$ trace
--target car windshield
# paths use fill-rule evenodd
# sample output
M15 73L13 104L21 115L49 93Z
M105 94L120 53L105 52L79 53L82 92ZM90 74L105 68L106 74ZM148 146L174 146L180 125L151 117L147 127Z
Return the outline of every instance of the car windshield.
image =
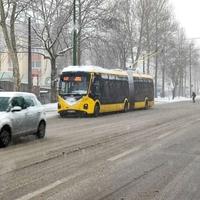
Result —
M89 75L87 74L68 73L67 73L61 77L60 84L60 94L63 95L86 95L88 90L89 82Z
M9 104L9 99L11 98L7 97L0 97L0 112L4 112L7 111Z

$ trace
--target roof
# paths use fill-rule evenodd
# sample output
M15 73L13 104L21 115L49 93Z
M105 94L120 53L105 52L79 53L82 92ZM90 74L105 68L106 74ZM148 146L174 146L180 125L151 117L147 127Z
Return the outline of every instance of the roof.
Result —
M89 72L104 73L111 73L111 70L110 69L106 69L101 67L95 66L69 66L65 68L61 71L64 72L78 72L76 71L83 72Z
M22 96L32 96L35 94L23 92L0 92L0 97L7 97Z
M65 68L62 71L62 73L67 72L90 72L106 74L119 75L123 76L127 76L128 73L129 72L121 69L108 69L97 66L69 66ZM138 77L148 78L152 79L152 76L145 74L135 73L135 72L131 70L131 71L133 74L133 76Z

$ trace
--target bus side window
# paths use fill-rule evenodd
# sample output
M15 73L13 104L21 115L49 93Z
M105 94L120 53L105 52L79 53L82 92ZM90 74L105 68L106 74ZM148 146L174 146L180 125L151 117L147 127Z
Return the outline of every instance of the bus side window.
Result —
M92 94L95 96L99 96L100 94L100 77L97 75L95 75L94 80L92 86Z

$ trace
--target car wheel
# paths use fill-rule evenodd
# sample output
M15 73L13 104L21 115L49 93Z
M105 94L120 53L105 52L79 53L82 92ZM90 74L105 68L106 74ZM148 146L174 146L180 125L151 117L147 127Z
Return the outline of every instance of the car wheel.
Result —
M36 136L40 139L45 137L46 127L46 125L44 121L41 121L38 127L38 132L37 130Z
M98 117L100 112L100 107L97 103L94 108L94 117Z
M9 144L11 140L11 136L9 131L5 129L3 129L0 133L0 147L7 147Z

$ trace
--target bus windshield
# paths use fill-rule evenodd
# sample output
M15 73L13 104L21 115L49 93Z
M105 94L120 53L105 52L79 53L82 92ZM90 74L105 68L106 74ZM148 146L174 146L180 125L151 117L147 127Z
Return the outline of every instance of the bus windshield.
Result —
M61 76L60 83L60 95L86 95L88 90L90 78L90 75L86 73L65 73Z

